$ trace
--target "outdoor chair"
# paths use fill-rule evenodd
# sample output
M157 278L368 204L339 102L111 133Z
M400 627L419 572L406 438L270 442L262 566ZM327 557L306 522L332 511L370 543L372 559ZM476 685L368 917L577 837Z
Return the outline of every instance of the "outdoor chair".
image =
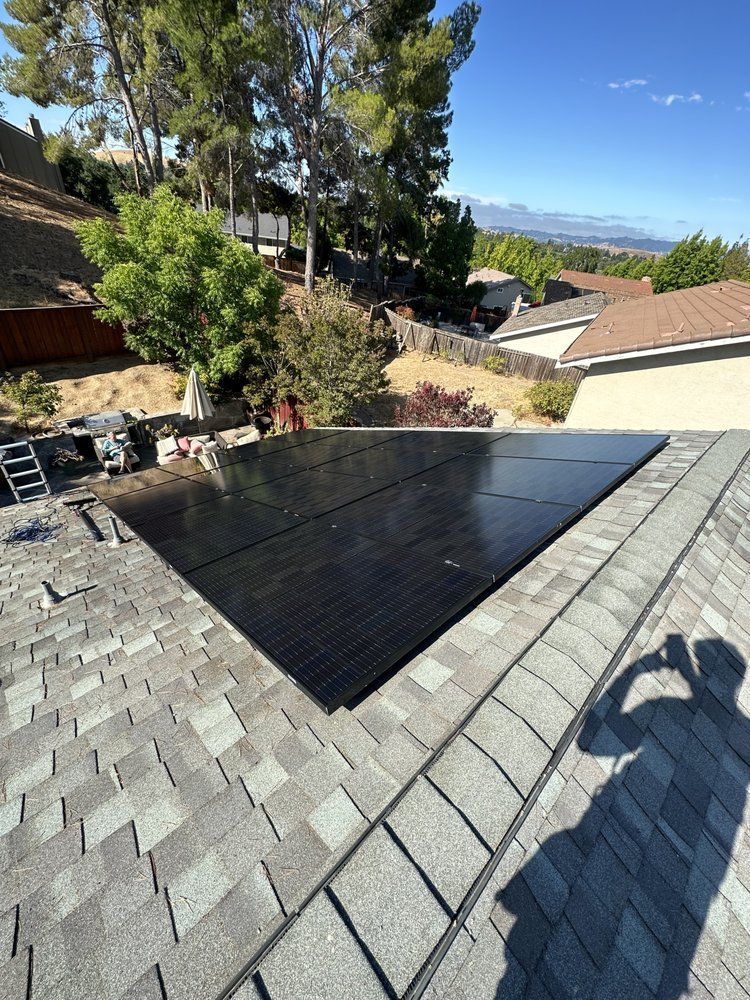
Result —
M107 435L93 438L93 444L95 453L104 468L110 475L120 470L120 464L119 460L106 459L103 452L103 447ZM130 440L129 433L126 431L116 435L117 440L125 446L131 465L135 467L140 464L140 458L136 453Z
M217 450L219 446L217 442L213 440L212 434L208 433L203 435L189 436L171 436L156 441L157 457L157 464L164 465L189 457L194 457L198 454L207 453Z

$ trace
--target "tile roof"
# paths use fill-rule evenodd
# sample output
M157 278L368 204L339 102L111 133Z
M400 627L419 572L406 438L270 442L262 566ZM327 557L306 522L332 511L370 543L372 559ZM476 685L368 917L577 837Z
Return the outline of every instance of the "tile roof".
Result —
M575 319L596 316L613 300L602 292L577 297L543 306L528 309L516 316L508 319L495 330L495 335L513 333L552 324L568 322ZM498 339L496 335L492 339Z
M511 996L533 983L538 996L562 996L562 981L583 996L651 996L683 981L718 998L741 994L750 939L743 792L750 775L746 684L736 697L738 665L750 655L750 433L679 432L662 452L375 690L330 717L321 713L135 538L115 551L89 541L76 518L53 497L45 511L66 528L53 543L6 547L0 572L2 781L0 864L3 991L9 997L185 998L394 997L417 985L434 997L494 996L501 982ZM41 578L69 597L50 611L38 609ZM19 516L17 508L0 511L0 537ZM701 674L690 673L686 650L696 655Z
M700 344L729 338L750 336L750 284L736 280L730 280L662 294L645 300L610 304L589 326L560 357L563 363L617 356L634 352L653 351L685 345Z
M614 298L622 300L647 298L653 296L653 289L650 281L629 279L612 276L562 269L558 276L558 280L567 282L578 288L588 292L597 291L608 293Z
M480 281L488 285L503 284L507 282L516 281L526 284L523 280L500 270L484 267L469 274L467 280L467 284Z

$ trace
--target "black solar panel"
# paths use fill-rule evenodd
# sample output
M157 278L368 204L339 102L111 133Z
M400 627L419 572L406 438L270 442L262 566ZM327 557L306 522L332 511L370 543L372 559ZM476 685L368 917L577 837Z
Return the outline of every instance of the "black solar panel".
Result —
M255 459L234 464L221 469L194 476L191 481L221 489L228 493L238 493L260 484L284 477L299 471L301 467L290 462L290 453L282 452L260 459Z
M216 499L167 514L155 516L136 525L136 532L180 573L185 573L281 532L300 526L300 519L294 515L231 495L218 495Z
M484 447L505 436L509 432L495 431L425 430L411 431L403 437L394 441L387 441L379 446L385 449L439 451L445 451L455 454L461 454L472 451L479 446Z
M566 433L530 433L514 433L493 442L482 442L473 453L497 456L512 456L532 458L632 464L643 461L645 457L662 447L664 436L655 435L592 433L588 434Z
M438 468L419 475L420 482L453 490L519 497L576 506L582 506L593 501L630 470L630 465L497 457L476 455L465 455L450 459Z
M246 636L328 712L350 699L473 599L624 478L667 439L648 435L511 434L491 440L492 431L482 432L480 450L505 448L509 454L456 453L466 445L442 430L433 450L399 432L346 431L258 454L256 445L231 450L220 467L188 478L167 468L100 484L105 502ZM306 467L343 449L355 451L316 467ZM543 453L558 442L555 458ZM474 432L457 432L468 442ZM387 448L389 434L401 435Z
M136 525L151 518L212 500L217 498L217 492L210 487L195 483L193 480L179 478L169 482L108 499L107 504L116 515L131 525Z
M319 467L322 471L339 473L356 476L377 478L387 482L397 482L411 477L446 460L450 456L443 453L387 451L383 449L373 448L335 460Z
M317 469L310 469L285 478L264 484L243 492L244 497L310 518L325 514L362 497L367 496L382 488L385 484L379 480L323 472Z
M172 481L172 477L166 472L158 468L152 468L141 472L118 474L110 479L106 479L91 485L91 492L100 499L104 500L152 486Z
M578 515L578 507L484 494L444 490L429 486L415 486L407 482L391 486L379 493L351 504L323 519L328 523L375 539L386 538L399 545L415 548L422 553L486 575L500 576L565 523Z
M337 438L337 443L353 443L360 447L376 447L387 441L402 438L409 432L390 428L362 429L351 429L340 431Z
M329 711L346 702L489 585L486 578L381 542L365 544L331 527L321 531L305 525L293 532L295 544L291 549L282 535L187 575L187 580L290 676L317 703ZM256 587L267 566L291 561L297 571L298 585L289 591L285 580L274 593L262 595ZM308 553L315 563L308 566Z
M292 432L266 437L261 440L238 446L244 454L244 458L260 457L296 447L300 445L332 438L340 432L334 430L312 429Z
M250 456L240 447L226 449L203 453L192 458L186 458L166 464L162 467L165 472L175 476L188 477L196 476L215 469L220 469L236 463L248 460Z

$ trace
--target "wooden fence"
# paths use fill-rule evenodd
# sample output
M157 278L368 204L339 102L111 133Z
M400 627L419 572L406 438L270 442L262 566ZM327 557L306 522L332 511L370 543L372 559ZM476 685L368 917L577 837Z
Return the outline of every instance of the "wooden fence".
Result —
M407 348L427 354L445 354L452 359L471 365L481 365L488 356L499 356L506 359L505 373L518 375L535 381L550 380L568 380L577 385L584 379L587 370L577 367L560 369L556 367L556 359L508 349L498 342L480 339L433 328L404 318L381 303L373 307L370 313L370 320L382 320L398 332Z
M68 306L0 309L0 367L5 368L78 358L91 361L96 357L126 352L122 331L98 320L94 314L96 305L72 305Z

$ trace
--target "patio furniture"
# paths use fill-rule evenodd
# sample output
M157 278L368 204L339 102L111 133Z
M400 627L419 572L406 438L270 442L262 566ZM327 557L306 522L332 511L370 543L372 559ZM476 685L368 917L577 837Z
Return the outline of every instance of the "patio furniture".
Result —
M220 446L224 448L231 448L241 444L244 444L260 440L263 435L254 424L249 424L237 428L233 428L216 432L216 439Z
M102 448L107 438L105 433L105 435L92 438L94 450L96 455L103 467L110 475L120 469L120 464L119 460L107 459L104 455ZM117 441L123 444L130 459L131 465L136 466L140 464L140 459L133 448L128 431L125 428L125 431L116 435Z
M190 436L186 435L184 437L175 435L165 438L156 441L157 463L163 465L189 457L193 457L197 454L209 453L219 449L219 443L213 440L211 432L203 435ZM187 448L181 447L180 442L187 443ZM200 451L194 446L201 444Z

